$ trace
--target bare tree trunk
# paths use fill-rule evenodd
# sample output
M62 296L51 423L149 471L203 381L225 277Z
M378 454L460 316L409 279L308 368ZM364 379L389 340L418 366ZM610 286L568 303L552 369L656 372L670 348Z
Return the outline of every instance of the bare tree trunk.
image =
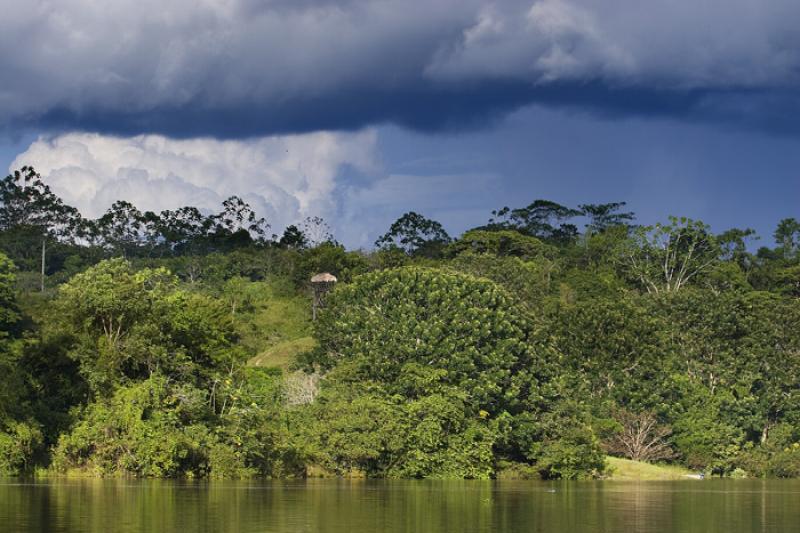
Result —
M768 439L770 428L771 430L771 423L768 422L764 427L761 434L760 438L760 442L762 445L766 443Z
M45 280L46 258L46 238L43 238L42 242L41 259L41 292L45 292Z

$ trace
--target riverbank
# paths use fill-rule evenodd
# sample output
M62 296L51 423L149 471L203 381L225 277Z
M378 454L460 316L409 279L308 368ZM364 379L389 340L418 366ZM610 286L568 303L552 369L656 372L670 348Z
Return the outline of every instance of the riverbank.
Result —
M699 479L697 472L675 465L661 465L648 463L609 456L606 460L607 467L606 472L606 479L615 480L636 480L645 481Z

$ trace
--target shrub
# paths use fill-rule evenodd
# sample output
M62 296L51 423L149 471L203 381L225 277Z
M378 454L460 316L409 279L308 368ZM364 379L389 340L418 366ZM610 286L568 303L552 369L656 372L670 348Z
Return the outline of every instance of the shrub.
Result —
M552 406L552 410L535 416L530 413L524 413L516 418L513 423L512 438L522 456L534 464L543 478L577 479L601 474L605 467L605 457L599 441L588 422L588 413L582 405L570 400L560 400Z
M349 386L340 386L325 391L320 402L309 407L308 418L311 424L309 429L310 455L313 462L338 475L351 475L357 473L371 477L410 478L455 478L488 479L494 472L493 446L498 438L498 421L480 415L468 415L464 404L465 394L446 389L408 402L399 396L389 394L375 386L356 392Z
M37 424L29 422L11 422L7 431L0 431L0 475L19 475L29 470L32 465L31 461L34 454L42 444L43 436L41 431Z
M202 422L205 403L199 390L188 388L172 388L164 377L154 376L138 384L119 388L108 400L101 400L89 405L85 415L70 432L61 436L54 451L53 466L57 471L80 469L91 471L101 475L126 474L145 477L173 477L190 472L196 475L205 475L207 468L206 448L214 440Z

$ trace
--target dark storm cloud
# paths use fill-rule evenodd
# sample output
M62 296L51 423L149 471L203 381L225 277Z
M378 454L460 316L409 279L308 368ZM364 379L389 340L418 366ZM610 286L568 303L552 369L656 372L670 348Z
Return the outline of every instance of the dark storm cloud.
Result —
M85 0L10 0L0 23L0 124L8 129L40 128L95 131L118 134L159 133L177 137L209 136L229 138L324 129L355 129L365 125L390 122L426 131L480 126L526 104L573 108L611 116L658 115L697 121L719 121L786 134L798 134L800 73L800 4L784 0L732 0L715 2L615 0L510 0L494 3L483 0L279 1L235 0L112 0L102 3Z

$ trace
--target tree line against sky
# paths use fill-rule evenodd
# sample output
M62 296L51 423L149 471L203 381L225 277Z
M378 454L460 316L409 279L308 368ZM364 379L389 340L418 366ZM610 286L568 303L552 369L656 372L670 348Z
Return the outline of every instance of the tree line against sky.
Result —
M721 475L800 476L800 222L783 218L774 232L775 246L752 249L753 230L742 228L715 234L702 222L679 217L642 227L622 202L566 207L547 200L494 211L488 221L453 239L439 223L413 211L403 214L376 242L374 251L349 251L337 243L322 218L310 218L273 236L267 222L236 196L224 202L220 213L206 214L191 206L152 214L119 200L98 220L87 220L59 199L33 169L25 167L0 183L0 418L0 472L15 473L222 477L333 475L383 477L516 477L575 478L607 475L605 455L671 462ZM340 279L316 322L310 323L309 277L326 270Z

